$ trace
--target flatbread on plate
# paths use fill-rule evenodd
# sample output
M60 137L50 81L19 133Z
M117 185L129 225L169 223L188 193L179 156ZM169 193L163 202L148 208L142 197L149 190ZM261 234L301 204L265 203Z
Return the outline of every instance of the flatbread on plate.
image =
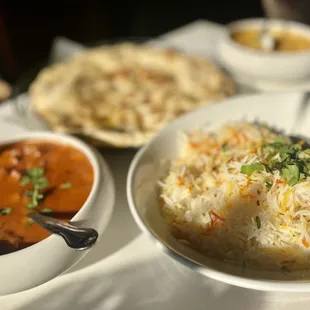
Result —
M235 94L235 86L232 80L221 71L217 66L202 58L187 55L171 49L159 49L146 45L124 43L103 47L90 49L64 63L57 63L42 70L32 84L30 88L31 104L35 112L42 116L54 131L66 133L74 133L94 138L106 145L117 147L138 147L144 144L163 126L178 116L199 107Z

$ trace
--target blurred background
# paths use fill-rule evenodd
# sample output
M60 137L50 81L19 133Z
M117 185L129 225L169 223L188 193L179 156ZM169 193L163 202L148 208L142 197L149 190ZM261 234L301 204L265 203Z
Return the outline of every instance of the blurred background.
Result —
M198 19L205 19L224 24L238 19L264 16L285 18L308 23L310 18L309 10L310 0L237 0L233 1L219 0L199 1L195 0L187 1L155 1L119 0L109 1L105 0L45 1L31 1L1 0L0 5L0 77L13 84L20 74L40 60L47 57L53 40L56 36L63 36L87 45L116 38L149 37L154 37Z
M260 0L237 0L233 1L219 0L199 1L195 0L187 1L159 1L115 0L61 1L57 0L51 1L32 1L0 0L0 75L12 84L22 72L41 59L47 57L54 37L61 35L85 44L91 44L98 41L116 38L141 37L154 37L198 19L206 19L225 24L234 20L249 17L259 17L264 15L263 5Z

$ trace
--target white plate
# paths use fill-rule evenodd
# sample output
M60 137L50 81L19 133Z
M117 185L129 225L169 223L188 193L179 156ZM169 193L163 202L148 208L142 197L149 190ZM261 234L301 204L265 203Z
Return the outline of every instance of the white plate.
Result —
M216 105L211 105L188 114L175 121L165 128L141 150L136 155L130 167L127 184L127 195L131 211L139 227L154 239L159 247L173 258L200 273L214 279L238 286L267 291L310 291L310 269L298 274L285 275L281 272L259 271L240 268L211 259L177 242L175 238L170 235L168 226L163 223L157 203L158 199L157 182L163 175L162 162L167 159L175 158L178 153L179 133L197 128L214 128L228 121L244 119L250 121L259 120L290 134L303 97L302 93L288 93L276 94L267 93L262 95L240 96L226 100ZM310 132L310 122L299 123L299 128L295 133L307 137ZM309 108L306 112L305 119L309 119Z

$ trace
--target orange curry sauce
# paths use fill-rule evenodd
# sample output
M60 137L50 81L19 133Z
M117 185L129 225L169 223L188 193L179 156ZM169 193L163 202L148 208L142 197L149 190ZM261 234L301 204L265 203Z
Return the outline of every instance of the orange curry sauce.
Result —
M0 255L9 253L31 245L49 236L49 234L37 224L31 222L25 215L36 210L46 212L47 215L64 220L68 222L84 204L92 188L94 176L92 166L88 159L81 151L67 144L60 144L49 141L29 140L12 144L0 150ZM41 199L37 199L39 205L34 208L29 205L32 200L31 194L34 190L34 185L31 181L23 185L23 180L34 168L41 173L47 184L39 191Z

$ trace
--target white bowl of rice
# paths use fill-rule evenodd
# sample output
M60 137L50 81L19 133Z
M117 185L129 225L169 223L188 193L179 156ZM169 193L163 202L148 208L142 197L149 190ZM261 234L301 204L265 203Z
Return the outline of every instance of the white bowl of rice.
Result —
M206 276L241 287L270 291L310 291L310 150L306 150L302 143L294 144L283 135L277 134L262 123L282 129L288 132L294 121L293 117L301 101L301 94L295 93L286 94L268 94L235 97L216 105L201 109L183 116L164 129L148 144L137 153L130 167L127 183L127 194L131 211L139 227L153 238L158 246L173 258ZM306 123L297 133L304 136L310 129ZM259 125L253 123L257 119L261 120Z

